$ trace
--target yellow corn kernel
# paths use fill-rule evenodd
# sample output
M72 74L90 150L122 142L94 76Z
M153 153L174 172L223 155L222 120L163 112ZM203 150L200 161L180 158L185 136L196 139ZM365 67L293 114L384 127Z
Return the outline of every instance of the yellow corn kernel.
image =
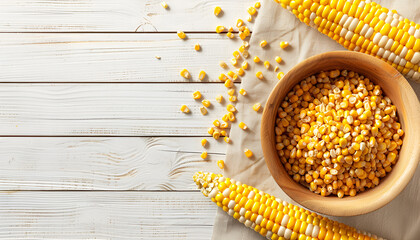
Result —
M259 9L261 6L261 2L257 1L254 5L255 8Z
M230 95L231 96L235 94L235 89L230 89L227 91L228 95Z
M227 136L227 134L225 130L221 130L220 133L221 136Z
M197 52L198 51L202 48L201 47L198 43L194 45L194 48Z
M222 121L227 122L229 121L229 119L227 114L225 114L224 116L223 114Z
M217 163L217 165L220 169L224 169L224 161L222 160L218 160Z
M232 102L236 102L237 101L237 97L235 96L229 96L229 101Z
M202 115L206 115L208 113L207 109L203 106L202 105L199 109Z
M221 73L218 78L219 78L220 81L226 81L228 79L226 75L222 73Z
M213 125L216 127L219 127L220 125L220 121L216 119L216 120L213 121Z
M236 49L233 53L234 58L236 59L240 59L241 56L240 55L239 51L236 51Z
M231 64L234 66L236 66L238 64L238 60L236 58L232 58L231 60Z
M241 88L239 91L240 94L244 96L248 93L243 89Z
M217 26L216 29L216 33L220 33L224 31L225 29L225 27L223 26Z
M202 159L206 159L208 155L208 154L205 150L203 153L202 151L201 157Z
M200 92L198 91L197 91L193 92L192 96L193 94L193 99L201 99L202 96Z
M253 152L250 150L246 148L245 147L244 152L246 157L251 158L253 156Z
M277 65L274 69L275 73L276 72L280 69L279 68Z
M180 71L180 75L186 79L189 79L191 76L187 69L183 69Z
M180 108L181 112L185 113L189 113L190 111L190 110L186 105L182 105Z
M229 127L229 124L226 122L224 122L220 124L220 128L223 129L225 129Z
M229 121L234 122L236 120L235 116L233 112L229 112L228 115Z
M277 75L277 78L280 80L283 78L284 74L283 72L279 72Z
M178 31L177 34L179 38L184 39L186 38L186 34L182 31Z
M260 58L257 56L256 55L253 59L253 60L255 63L259 63L260 62Z
M219 63L220 67L225 68L227 68L228 67L226 63L224 61L220 61Z
M253 18L252 19L252 15L249 15L247 18L248 23L249 22L252 22Z
M248 62L246 61L244 61L241 66L243 67L241 68L245 70L248 69Z
M246 60L249 56L249 52L246 50L244 50L242 54L242 55Z
M233 87L233 83L232 80L228 79L227 79L224 84L225 86L225 87L229 88Z
M238 34L241 39L243 40L247 37L243 31L240 31Z
M208 133L211 135L213 135L214 131L214 129L215 128L212 127L208 128Z
M220 135L221 135L219 131L215 130L213 133L213 138L217 140L218 138L219 140Z
M283 42L280 42L280 46L283 50L284 49L289 46L289 43L285 41L281 41Z
M234 81L238 78L237 73L236 75L233 71L229 71L228 74L229 77L232 78L233 82Z
M206 72L202 70L199 72L199 76L198 77L201 82L206 76Z
M265 78L264 77L261 71L259 71L256 73L256 77L261 80Z
M263 49L267 44L267 41L266 40L262 40L260 43L260 45Z
M254 111L258 112L260 110L261 106L261 104L259 103L255 103L252 108L253 108Z
M231 143L229 142L231 141L229 137L224 137L224 141L227 143Z
M228 32L226 35L228 38L233 39L234 38L234 34L232 32Z
M244 23L242 19L238 19L236 24L236 28L237 26L238 28L242 26L243 26Z
M210 107L211 104L209 100L204 99L203 101L202 99L202 102L203 106L208 107L206 108Z
M203 139L201 140L201 144L204 148L205 147L207 143L207 139Z
M163 1L160 3L163 8L167 9L168 8L168 4L165 2Z
M214 15L217 16L221 13L222 9L220 8L222 7L216 6L214 10Z
M257 10L252 6L248 8L247 11L250 15L252 15L256 14Z
M226 108L228 112L233 112L231 113L236 112L236 108L231 104L228 104Z
M242 76L244 75L244 70L242 68L238 68L237 71L237 75Z
M216 98L215 98L218 103L221 103L223 100L223 96L221 95L217 95Z
M269 61L264 61L264 66L267 70L268 69L270 68L270 64Z
M281 63L282 62L282 58L278 56L277 57L276 55L275 60L277 63Z
M242 122L240 122L239 125L240 128L244 130L246 130L248 128L246 124Z

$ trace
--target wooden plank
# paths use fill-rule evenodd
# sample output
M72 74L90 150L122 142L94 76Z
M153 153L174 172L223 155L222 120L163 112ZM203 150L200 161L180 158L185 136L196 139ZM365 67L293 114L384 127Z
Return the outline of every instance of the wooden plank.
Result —
M189 239L193 240L210 239L217 206L199 192L68 192L44 192L33 191L31 192L0 192L0 237L6 239L43 239L47 238L62 239L151 239Z
M227 112L225 107L227 103L219 104L214 100L216 95L221 94L227 96L225 87L221 84L187 84L183 83L175 84L146 84L2 84L0 90L0 130L1 136L170 136L208 136L207 129L211 126L214 119L220 118ZM201 102L192 98L192 92L200 90L203 97L210 100L213 104L209 109L209 113L203 117L198 108L202 106ZM186 114L181 112L179 107L183 104L187 104L193 113Z
M61 33L43 34L37 33L33 34L3 33L0 37L0 54L2 58L0 62L0 82L193 82L200 82L198 75L201 70L207 71L208 77L202 82L219 82L218 77L223 70L219 65L220 59L229 62L232 57L232 52L242 44L239 38L229 39L225 35L209 34L188 34L188 40L180 40L176 34L89 34ZM192 79L187 80L181 77L179 73L183 68L187 68L192 74ZM202 46L202 50L197 52L193 47L197 42ZM160 56L160 61L155 57Z
M0 31L13 32L97 32L156 32L181 30L186 31L215 31L216 25L235 25L237 17L246 19L247 15L246 8L254 4L255 0L197 0L193 1L187 0L168 0L169 9L164 9L160 4L162 0L79 0L75 1L59 0L47 0L43 1L29 0L9 0L0 2ZM213 13L215 6L220 6L224 11L223 15L216 17Z
M196 186L191 179L195 171L204 171L221 172L216 163L218 159L225 159L226 143L216 141L209 137L207 147L203 148L200 143L201 137L132 137L128 138L78 137L28 137L22 138L16 137L0 138L0 190L172 190L195 190ZM209 154L206 160L201 159L200 154L206 150Z

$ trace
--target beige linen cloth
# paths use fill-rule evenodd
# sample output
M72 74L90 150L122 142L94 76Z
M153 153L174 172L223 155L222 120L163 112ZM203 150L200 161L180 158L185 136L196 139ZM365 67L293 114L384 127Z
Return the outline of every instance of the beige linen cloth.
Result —
M237 124L232 124L231 137L233 144L228 147L224 175L258 188L288 202L295 204L278 186L272 178L265 164L260 143L260 123L262 111L257 113L251 108L254 103L259 102L264 106L269 93L277 82L276 73L272 70L266 70L262 64L254 64L250 58L251 67L242 79L242 87L249 93L244 97L240 96L237 107L238 111L237 118L247 124L249 128L246 132L238 128ZM250 43L250 49L251 57L259 56L262 61L267 60L276 67L275 56L281 56L284 62L279 65L281 71L285 73L299 62L311 56L324 52L345 49L333 40L301 22L292 14L272 0L264 0L258 14ZM412 180L401 194L383 208L364 215L351 217L333 217L333 219L388 239L403 240L420 240L420 169L417 170ZM219 209L217 213L212 240L238 240L265 239L253 230L246 227ZM403 16L420 24L420 0L385 0L376 2L389 9L395 9ZM247 159L243 152L244 147L253 150L254 158ZM286 50L280 50L279 41L287 41L291 44ZM255 75L256 71L262 71L266 79L262 80L257 79ZM418 96L420 96L420 84L411 83ZM264 49L259 46L260 40L265 40L269 43Z

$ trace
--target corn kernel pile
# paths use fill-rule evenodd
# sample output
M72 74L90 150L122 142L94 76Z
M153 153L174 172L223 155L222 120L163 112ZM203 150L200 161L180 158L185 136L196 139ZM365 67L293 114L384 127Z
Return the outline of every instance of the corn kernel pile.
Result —
M382 178L392 170L392 166L396 163L404 132L401 128L395 108L390 99L384 95L380 87L365 77L354 72L345 70L334 70L327 72L323 72L309 77L297 84L288 94L280 105L275 129L276 137L276 148L281 160L289 174L294 180L309 188L312 192L325 196L333 194L341 198L347 195L354 196L358 193L377 186Z

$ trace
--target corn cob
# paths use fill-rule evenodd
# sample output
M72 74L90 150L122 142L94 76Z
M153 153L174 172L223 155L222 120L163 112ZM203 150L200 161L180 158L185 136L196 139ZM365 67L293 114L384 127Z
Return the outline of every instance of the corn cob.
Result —
M420 82L420 25L401 16L394 10L391 11L370 0L274 0L298 17L301 21L333 39L349 50L365 53L376 57L390 64L401 73L417 82Z
M321 216L299 207L288 203L263 192L253 187L225 177L223 175L205 172L196 172L193 178L198 187L204 195L209 198L225 211L247 227L251 228L268 239L289 239L310 240L321 239L330 240L383 239L369 233L359 231L354 228Z

